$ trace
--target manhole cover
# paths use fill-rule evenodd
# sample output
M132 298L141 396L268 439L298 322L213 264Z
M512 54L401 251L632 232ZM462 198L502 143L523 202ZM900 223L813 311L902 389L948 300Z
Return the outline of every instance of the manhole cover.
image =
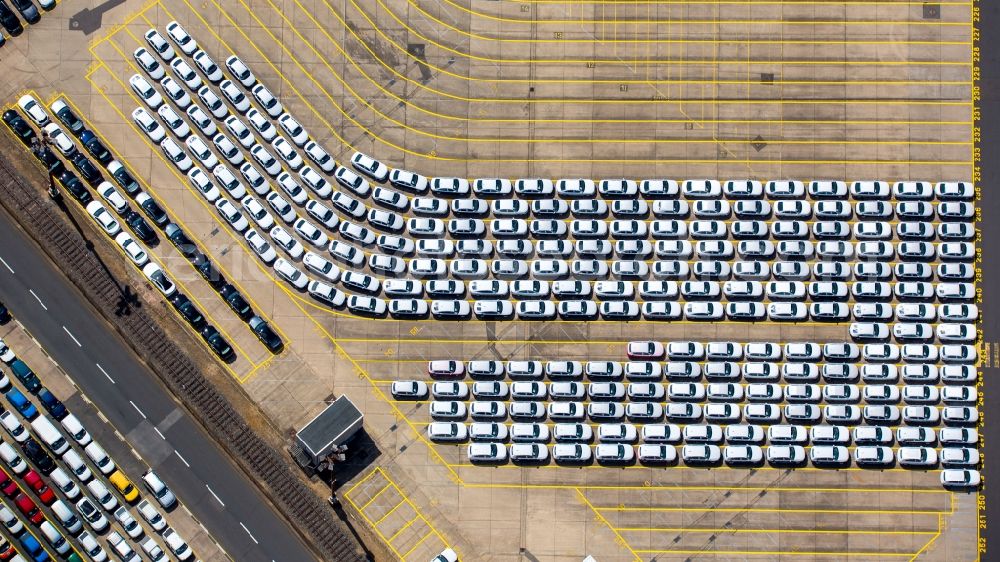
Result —
M757 152L759 152L764 149L767 145L767 144L759 134L752 140L755 141L750 144Z
M763 84L774 84L774 73L760 73L760 82Z
M940 4L928 4L926 3L922 5L923 17L925 19L941 19Z

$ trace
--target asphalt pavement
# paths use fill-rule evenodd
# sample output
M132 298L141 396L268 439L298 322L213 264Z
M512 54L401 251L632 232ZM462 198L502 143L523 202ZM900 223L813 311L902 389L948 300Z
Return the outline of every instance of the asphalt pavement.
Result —
M296 533L279 517L252 483L174 399L147 368L30 239L0 211L0 298L20 321L151 466L164 478L180 499L235 561L276 561L301 562L317 559Z

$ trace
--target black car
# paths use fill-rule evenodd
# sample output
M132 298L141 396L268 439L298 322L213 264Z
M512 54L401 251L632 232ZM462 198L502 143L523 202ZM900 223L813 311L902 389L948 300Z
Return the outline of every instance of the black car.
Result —
M77 176L72 171L64 170L57 178L60 184L76 199L84 206L93 200L91 194Z
M10 0L20 12L26 21L31 24L37 23L41 18L39 11L31 1L32 0Z
M89 131L85 131L80 137L83 142L86 149L96 160L104 166L106 166L114 159L112 154L96 135Z
M140 240L148 245L153 245L157 241L157 237L156 233L139 213L129 208L124 212L123 217L124 221L133 232Z
M203 315L191 301L188 297L179 292L171 298L171 302L175 308L194 329L200 330L206 323Z
M12 317L10 312L7 306L2 302L0 302L0 324L5 324L10 321Z
M0 23L7 31L11 36L17 36L23 32L23 27L20 21L10 7L0 0Z
M31 146L37 135L32 127L19 115L17 111L11 109L4 112L2 116L3 120L15 135L27 146Z
M201 275L211 286L217 290L221 289L226 283L222 275L207 256L201 255L199 259L193 260L196 268Z
M30 436L26 441L21 444L22 449L31 462L37 466L40 472L45 475L49 475L56 467L53 460L37 441Z
M220 294L233 311L243 320L247 321L253 316L253 312L251 306L238 290L230 284L225 284L219 291Z
M39 401L52 417L58 421L67 417L69 413L64 404L47 389L43 387L37 394Z
M66 171L64 164L52 150L48 148L43 148L40 152L34 152L37 159L45 166L49 173L57 177Z
M169 222L169 218L165 211L158 204L152 197L145 193L140 193L136 198L136 202L143 211L153 222L157 227L164 228Z
M171 223L166 226L165 231L167 237L176 248L186 257L190 260L195 261L202 255L198 250L194 242L174 223Z
M235 358L235 354L232 348L222 335L218 331L214 326L206 325L200 331L201 336L217 356L226 362L230 362Z
M72 159L72 163L84 180L92 186L96 185L104 179L101 173L91 161L84 154L77 152Z
M30 367L21 359L14 359L10 365L11 371L18 380L24 385L26 390L32 394L37 394L42 387L39 379Z
M64 126L74 135L78 137L82 135L85 131L85 126L83 121L66 105L62 101L57 101L52 105L61 104L55 115Z
M277 355L283 350L284 346L282 339L274 331L265 320L258 316L253 316L248 323L250 328L258 338L273 354Z
M108 170L111 174L112 178L122 187L129 196L136 197L141 190L140 186L133 176L126 170L124 166L117 162L112 165L107 166Z

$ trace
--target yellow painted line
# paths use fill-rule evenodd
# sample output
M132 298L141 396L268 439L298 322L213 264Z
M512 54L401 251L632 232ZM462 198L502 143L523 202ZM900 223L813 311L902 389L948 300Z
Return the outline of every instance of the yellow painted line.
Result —
M433 530L425 534L421 539L420 539L410 547L411 548L401 555L401 559L405 560L412 552L428 538L435 535Z
M837 556L852 557L856 556L873 557L913 557L914 553L865 552L808 551L789 550L781 551L729 550L710 549L698 550L652 549L641 549L634 552L646 554L692 554L703 555L707 554L722 555L755 556Z
M384 473L380 467L376 467L366 476L357 482L342 495L348 496L354 492L354 490L361 486L364 483L371 479L377 474L381 475L385 479Z
M514 39L506 39L493 36L486 36L473 33L466 29L456 27L436 17L422 8L420 2L408 0L408 4L413 7L422 15L429 20L457 34L474 40L504 43L597 43L627 44L632 43L666 43L673 42L682 43L686 42L697 43L697 40L673 39L618 39L596 38L576 40L558 39L538 39L534 38ZM704 42L724 44L735 43L744 45L748 43L807 44L814 43L809 41L781 40L770 41L744 40L713 40L709 39ZM664 23L649 18L643 19L614 20L616 35L619 25L625 26L656 25ZM516 20L522 23L547 23L552 20L539 18L535 20ZM682 19L678 20L671 19L666 21L671 25L686 25L687 21ZM607 23L603 20L595 19L593 20L579 20L591 25ZM849 43L852 41L832 41L829 43ZM910 22L908 20L899 22L904 25ZM970 45L972 42L962 42L959 44ZM917 42L917 44L933 43L935 42ZM824 41L817 41L816 44L827 43ZM726 21L718 21L721 26ZM867 44L866 40L857 43ZM883 2L882 7L888 6ZM841 2L835 4L840 7ZM469 29L476 25L472 24ZM472 12L477 14L481 12Z
M370 134L373 138L390 147L405 153L437 160L456 161L483 160L464 157L448 157L415 152L378 136L359 123L356 119L344 111L338 102L303 66L287 46L271 32L270 27L260 20L255 12L240 0L249 16L255 20L276 45L280 46L287 57L328 98L332 106L337 108L351 123ZM353 148L350 144L343 141L336 129L329 124L315 108L298 90L292 83L274 64L259 47L217 2L212 1L221 15L226 18L289 87L313 112L335 137L349 147ZM213 30L212 27L191 4L188 0L184 0L190 11L201 20L206 29L224 46L232 52L236 52ZM852 161L818 160L811 161L799 160L798 164L841 163L877 163L883 161ZM956 164L967 165L970 161L933 161L934 165ZM921 164L931 165L932 161L891 161L898 164L905 163L915 165ZM432 133L410 129L419 134L441 139L448 138ZM525 162L536 160L518 158L512 159L502 158L489 161L510 161ZM359 96L359 101L377 113L379 111L366 99ZM409 126L385 115L388 121L396 123L405 128ZM717 163L715 159L704 159L704 163ZM761 165L768 162L763 160L754 160ZM555 162L560 160L543 159L547 162ZM569 159L568 161L582 161L579 159ZM697 162L701 160L686 160L690 162ZM638 162L641 160L629 160L629 162ZM593 162L602 160L586 159ZM464 143L466 139L456 139ZM606 161L619 161L612 158Z
M603 511L636 512L677 512L700 511L723 512L789 513L826 513L849 514L892 514L897 515L901 514L916 515L940 515L944 511L922 510L886 510L864 509L832 509L818 508L814 509L794 508L718 507L701 506L688 508L680 507L650 507L596 506L594 510ZM849 491L845 487L844 491Z
M966 26L968 22L919 21L907 20L898 21L888 20L794 20L757 20L725 19L703 20L667 20L616 20L615 25L621 24L638 23L656 25L682 24L687 25L778 25L890 25L953 26ZM471 10L450 0L442 0L447 4L474 17L500 22L530 25L531 24L572 24L584 25L604 22L600 20L574 19L560 20L553 19L533 20L500 17ZM413 4L413 0L407 0L407 4Z
M365 509L373 502L385 491L395 486L390 482L389 482L368 500L364 505L360 507L361 511Z
M375 523L376 526L381 523L401 506L407 504L407 501L404 496L394 507L387 512L379 519Z
M731 490L755 492L764 491L814 493L863 493L867 494L878 493L943 494L953 495L953 493L942 488L932 489L902 488L884 488L859 486L831 488L806 487L758 486L728 485L713 486L707 485L696 486L686 485L603 485L575 484L529 484L479 483L463 482L463 486L473 488L503 488L574 489L616 491L629 490L627 491L664 492L691 491L724 491ZM618 509L618 506L610 506L602 509ZM935 510L927 513L940 513Z
M618 532L648 532L652 533L661 532L692 533L731 533L742 534L752 533L801 534L841 534L908 535L933 535L936 531L911 531L889 530L865 530L843 529L750 529L728 528L698 528L676 527L615 527Z
M580 500L593 512L595 519L605 524L612 532L616 537L616 543L625 548L631 553L635 560L641 560L637 553L622 536L608 521L591 502L587 499L585 495L579 488L574 488Z
M400 534L411 526L415 522L423 519L418 513L418 516L410 520L393 534L388 540L391 541L395 540Z
M938 529L931 539L920 548L917 552L912 555L911 561L914 560L929 547L935 542L940 535L943 529L943 518L941 514L939 514L937 519ZM977 523L977 529L979 526Z
M758 472L771 472L792 470L805 473L819 472L828 473L833 471L837 472L860 473L906 473L921 472L926 473L939 470L931 469L920 471L898 467L879 469L871 469L853 466L834 469L811 466L804 466L793 468L762 465L751 468ZM492 470L516 470L529 468L533 470L554 470L558 469L571 470L600 471L598 470L649 471L651 467L639 464L616 466L607 466L595 464L569 467L556 464L534 465L525 466L514 464L504 464L500 465L489 465ZM668 470L683 472L687 471L694 472L718 471L729 472L747 471L749 467L734 467L723 464L709 468L702 467L695 467L683 465L671 466ZM470 463L453 463L448 466L460 468L482 468L481 466ZM459 447L463 444L438 444L442 446Z

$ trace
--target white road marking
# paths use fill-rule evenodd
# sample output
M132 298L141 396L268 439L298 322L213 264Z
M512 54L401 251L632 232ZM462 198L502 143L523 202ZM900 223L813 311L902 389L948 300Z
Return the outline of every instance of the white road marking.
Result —
M47 307L36 293L31 289L29 289L29 293L31 293L36 299L42 307L43 309L47 311L48 309Z
M98 368L108 379L112 384L116 384L115 380L109 375L106 371L99 363L95 363L95 364Z
M210 486L206 484L206 488L209 492L216 500L223 507L225 507L224 503L218 496L210 487Z
M258 541L245 525L241 522L240 523L240 524L256 545L260 543Z
M154 426L154 431L164 440L166 439L164 435L162 433L158 428Z
M63 327L64 330L69 336L78 346L82 348L82 345L72 333L64 326Z
M0 258L0 262L2 262L5 267L9 270L11 274L14 274L15 272L9 264L1 257Z
M130 403L133 407L143 418L143 419L147 419L147 417L142 411L133 401L129 400Z
M175 449L174 452L183 463L189 468L191 466L181 454Z

